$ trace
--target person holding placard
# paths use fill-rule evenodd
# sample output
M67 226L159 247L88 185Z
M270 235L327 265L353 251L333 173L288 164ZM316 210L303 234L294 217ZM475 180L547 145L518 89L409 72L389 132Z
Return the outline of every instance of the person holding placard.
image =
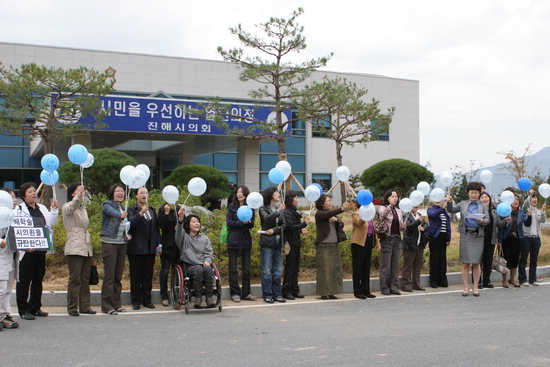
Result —
M6 239L7 235L7 228L0 228L0 332L3 328L10 329L16 329L19 325L11 316L12 309L11 308L10 300L14 282L17 278L18 259L18 255L17 251L13 252L8 248ZM14 209L17 203L14 192L12 189L3 188L2 191L9 194L13 201L12 209L13 207Z
M48 316L48 313L41 310L42 284L45 273L46 250L31 250L20 251L19 274L19 280L16 287L18 311L22 318L28 320L34 320L35 316L44 317ZM57 224L58 216L58 204L57 200L52 201L51 212L43 205L36 202L37 196L36 188L34 183L23 183L18 190L23 203L16 206L16 212L35 218L40 217L44 219L47 226L53 227Z
M538 286L536 274L538 255L541 245L541 231L540 224L546 222L546 204L543 204L541 209L537 208L539 200L535 192L532 192L528 198L529 200L529 206L526 212L528 219L530 218L530 225L526 224L523 224L523 229L524 237L520 242L520 248L521 248L519 264L519 272L518 279L521 286L530 286L528 285ZM527 279L526 269L527 257L530 257L529 266L529 278Z
M69 276L67 296L67 309L70 316L79 316L79 312L86 314L95 314L96 312L90 308L90 292L89 283L93 252L90 236L88 230L89 220L88 215L84 201L85 187L79 182L68 184L67 193L67 202L62 206L63 222L67 235L65 245L65 258L68 265L69 272Z

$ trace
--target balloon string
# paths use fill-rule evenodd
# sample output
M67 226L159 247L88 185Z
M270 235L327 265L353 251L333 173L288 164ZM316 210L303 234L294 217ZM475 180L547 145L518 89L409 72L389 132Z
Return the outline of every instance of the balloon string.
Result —
M187 201L187 200L191 194L189 193L184 201L182 205L185 206L185 205Z
M83 178L83 168L84 167L80 166L80 170L81 182L80 180L81 185L84 185Z
M52 183L52 191L53 199L55 202L56 198L56 195L54 179L53 174L52 172L49 172L50 179Z
M125 206L125 210L126 212L128 207L129 193L128 187L126 184L126 193Z

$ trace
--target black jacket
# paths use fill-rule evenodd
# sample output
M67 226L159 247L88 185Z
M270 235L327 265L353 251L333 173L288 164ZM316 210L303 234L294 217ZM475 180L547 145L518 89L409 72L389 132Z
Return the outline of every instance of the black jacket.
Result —
M405 219L406 227L404 234L403 241L402 239L403 250L414 251L418 250L420 248L424 248L426 244L426 236L428 225L425 221L416 220L411 213L404 215ZM420 232L418 228L421 224L425 228L425 232ZM420 236L420 241L418 244L419 234Z
M227 243L228 249L235 249L240 250L247 249L251 249L252 245L252 240L251 236L250 231L254 226L255 216L254 211L251 219L248 224L244 224L237 216L238 204L233 203L229 205L226 218L226 223L227 223L229 232L228 233Z
M282 243L281 240L283 229L281 214L279 210L275 210L270 206L263 206L259 208L259 214L261 223L261 227L263 231L270 229L274 229L274 234L270 235L260 234L260 246L263 247L274 248Z
M301 229L302 229L307 227L307 223L301 221L301 214L294 208L290 207L283 210L284 241L287 241L291 247L299 247L301 244L301 237L300 239Z
M156 248L160 243L160 235L157 217L155 210L151 207L149 207L149 213L153 219L149 221L139 214L141 209L137 204L128 208L128 219L131 224L129 232L132 238L128 241L127 254L132 255L139 255L156 254Z
M179 251L175 243L175 230L177 223L177 219L176 210L171 208L168 215L165 214L164 205L159 208L158 213L158 223L161 234L161 242L163 245L162 253L162 257L168 257L174 259L179 259ZM179 206L175 209L179 210Z

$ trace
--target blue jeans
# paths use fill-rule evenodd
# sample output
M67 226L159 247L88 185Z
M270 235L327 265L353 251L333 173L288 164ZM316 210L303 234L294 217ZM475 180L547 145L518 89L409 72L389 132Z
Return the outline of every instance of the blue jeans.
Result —
M537 273L536 275L538 255L541 245L540 237L532 237L526 236L521 240L521 244L518 279L520 283L525 283L527 280L526 269L527 259L528 255L530 257L529 266L529 283L533 283L537 281Z
M282 297L281 279L283 263L283 257L281 251L281 246L277 246L274 248L262 247L260 252L261 258L261 273L262 295L264 299L269 296L276 297Z

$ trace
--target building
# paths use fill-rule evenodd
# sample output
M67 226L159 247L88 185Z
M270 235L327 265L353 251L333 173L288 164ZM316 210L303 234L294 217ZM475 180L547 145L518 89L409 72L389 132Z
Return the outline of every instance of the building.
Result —
M239 81L239 68L234 64L222 61L196 59L7 43L0 43L0 61L5 65L18 67L23 64L34 63L51 67L72 68L83 66L100 70L112 67L116 70L116 94L110 97L112 116L118 118L117 123L110 124L110 130L103 131L95 130L89 136L65 142L56 142L55 153L63 160L70 145L79 142L91 149L110 147L126 152L138 161L151 167L153 187L158 187L161 180L179 165L194 163L210 165L224 172L231 181L246 185L254 191L270 185L266 175L277 161L277 147L275 143L217 135L198 126L190 128L188 120L185 131L175 131L176 123L170 125L170 129L161 129L162 124L171 121L162 117L163 107L167 117L169 105L190 104L212 98L219 98L232 104L246 108L251 102L248 92L256 87L255 83ZM394 105L396 111L389 133L368 144L368 149L362 146L343 147L344 163L354 175L380 161L392 158L403 158L419 163L419 81L365 74L318 71L311 75L311 80L319 80L325 76L345 78L369 90L367 97L379 99L382 110ZM313 132L309 124L300 122L293 125L291 135L286 144L288 159L292 166L294 174L304 187L313 182L318 182L324 187L330 187L335 181L336 158L334 142ZM41 151L40 145L23 138L0 135L0 185L17 187L24 181L39 180ZM132 102L134 107L141 103L142 112L131 112ZM134 118L136 113L143 117L138 124Z

